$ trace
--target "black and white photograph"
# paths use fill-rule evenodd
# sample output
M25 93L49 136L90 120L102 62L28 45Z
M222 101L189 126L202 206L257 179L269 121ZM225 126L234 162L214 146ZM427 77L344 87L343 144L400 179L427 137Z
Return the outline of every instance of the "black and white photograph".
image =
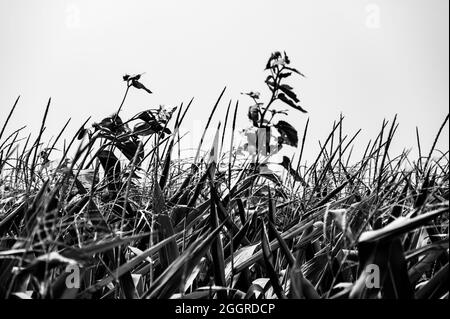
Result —
M0 301L38 305L55 299L102 300L112 305L124 299L139 299L138 304L155 305L163 318L276 317L314 302L318 309L343 299L347 308L364 300L449 300L449 0L231 0L227 1L85 0L0 0Z

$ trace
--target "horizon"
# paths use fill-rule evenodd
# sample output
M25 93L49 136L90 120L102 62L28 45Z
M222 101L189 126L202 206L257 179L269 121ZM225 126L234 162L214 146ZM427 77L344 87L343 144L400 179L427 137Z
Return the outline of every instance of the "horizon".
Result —
M17 96L22 95L6 133L27 124L22 137L30 133L36 137L48 97L52 97L45 137L56 136L67 119L72 118L64 137L69 138L88 117L92 116L90 123L98 121L116 111L124 91L122 75L146 72L141 81L153 91L151 95L139 90L131 92L121 114L126 118L149 107L186 105L192 97L194 102L186 118L182 133L189 132L186 149L196 147L210 110L223 87L227 89L211 125L212 129L223 118L229 100L240 102L237 129L243 129L249 125L246 113L252 101L239 93L260 90L264 100L269 95L264 83L264 65L270 53L278 50L287 52L292 62L307 77L291 81L308 113L304 114L291 110L288 118L301 134L308 117L310 121L305 157L311 159L319 152L318 142L323 140L341 113L344 117L344 132L350 136L362 128L355 144L363 148L370 139L374 140L384 118L391 121L396 113L400 125L391 149L397 155L407 148L417 155L415 130L418 126L423 152L430 148L439 127L448 113L448 27L448 1L442 1L361 1L347 0L346 5L325 0L319 4L307 2L267 2L230 2L226 5L213 5L204 1L186 3L170 1L162 3L133 1L124 3L105 1L92 3L81 1L44 1L23 7L20 1L5 1L0 4L0 38L4 44L0 61L1 111L6 115ZM448 130L444 130L437 147L448 150Z

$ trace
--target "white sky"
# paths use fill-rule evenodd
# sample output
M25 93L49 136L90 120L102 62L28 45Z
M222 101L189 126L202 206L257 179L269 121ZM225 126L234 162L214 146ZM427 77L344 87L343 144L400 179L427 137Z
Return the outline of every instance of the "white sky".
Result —
M121 101L124 89L123 74L146 72L142 80L155 94L149 95L142 91L132 91L125 105L124 114L129 115L160 104L174 106L196 97L184 125L188 129L203 128L213 104L226 84L227 90L215 120L221 118L230 99L240 99L239 127L247 125L246 111L251 101L240 95L241 91L258 90L267 98L268 92L263 83L266 76L263 71L268 56L274 50L286 50L294 66L308 76L291 82L299 95L311 121L306 151L316 153L319 139L324 139L341 112L346 116L344 127L346 133L352 134L361 127L364 133L356 140L362 151L370 138L374 138L384 118L392 119L397 112L400 125L394 146L396 152L400 152L403 147L415 147L415 126L419 126L424 147L427 151L439 127L448 112L449 96L449 79L448 0L396 0L234 1L123 1L1 0L0 8L0 122L4 120L17 95L22 96L9 128L14 129L28 124L28 131L37 131L48 97L52 97L47 136L55 135L69 117L73 119L69 132L73 132L90 115L97 121L115 111ZM307 116L291 110L289 120L301 132ZM448 127L439 147L448 151Z

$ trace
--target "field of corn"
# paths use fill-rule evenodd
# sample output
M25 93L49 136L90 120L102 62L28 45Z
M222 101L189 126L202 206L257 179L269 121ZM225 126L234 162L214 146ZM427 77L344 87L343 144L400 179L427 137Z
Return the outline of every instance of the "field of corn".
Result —
M443 114L443 125L436 129L436 138L431 149L422 149L418 130L415 145L420 157L411 159L408 153L390 154L390 147L398 126L397 118L381 123L379 134L369 141L360 159L350 158L356 135L348 136L343 133L342 117L335 122L314 161L306 166L302 158L309 127L295 128L285 120L290 112L306 113L292 87L285 83L290 76L302 77L303 73L293 68L286 53L274 52L267 62L265 84L272 95L270 100L263 102L258 92L248 92L236 103L225 104L227 114L218 127L212 127L211 122L217 109L223 105L221 94L213 105L195 156L179 157L183 142L180 129L192 102L168 109L162 107L143 111L128 119L121 118L120 114L129 90L139 90L143 94L151 94L142 75L123 76L125 94L118 110L112 115L92 125L85 122L72 139L63 139L68 122L52 142L42 140L51 101L47 105L37 137L32 139L20 128L7 135L6 127L20 101L19 97L9 111L1 113L0 150L0 298L43 299L75 298L90 299L154 298L191 299L307 299L330 298L411 299L449 299L449 151L435 149L442 131L448 129L448 115ZM296 148L299 159L296 163L285 156L279 164L286 173L281 175L267 168L267 153L275 153L287 146ZM243 129L235 126L238 108L247 108L251 126L245 130L248 144L237 146L235 140ZM279 110L272 105L274 101L282 102L289 110ZM206 136L215 136L213 145L204 145Z

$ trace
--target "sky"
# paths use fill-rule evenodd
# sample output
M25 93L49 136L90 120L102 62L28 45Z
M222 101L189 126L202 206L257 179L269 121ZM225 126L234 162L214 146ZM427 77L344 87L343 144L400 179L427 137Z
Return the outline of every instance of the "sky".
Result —
M37 132L48 98L52 98L46 132L47 137L57 134L68 118L72 118L67 135L74 132L90 115L95 122L113 113L118 107L125 91L121 75L146 72L141 81L155 93L150 95L140 89L131 91L125 103L122 115L126 118L140 111L163 104L169 107L185 104L194 96L194 101L185 121L184 129L191 132L185 145L196 146L211 109L223 88L228 87L212 124L223 118L229 100L239 100L238 128L250 125L245 115L251 100L239 93L245 91L260 91L264 100L270 97L264 82L264 66L272 51L287 51L293 65L307 76L290 81L309 114L291 111L287 120L302 132L308 116L311 121L305 150L308 155L317 154L319 138L323 141L340 114L344 115L344 134L352 135L361 128L362 132L355 142L362 153L368 140L375 138L384 118L391 120L396 113L400 124L393 146L393 152L400 153L403 148L415 147L415 127L419 128L423 150L428 150L448 111L449 99L449 2L445 0L384 0L246 1L182 1L42 0L38 1L1 0L0 8L0 123L4 120L18 94L22 97L8 127L9 131L27 125L26 132ZM448 125L438 146L448 151Z

